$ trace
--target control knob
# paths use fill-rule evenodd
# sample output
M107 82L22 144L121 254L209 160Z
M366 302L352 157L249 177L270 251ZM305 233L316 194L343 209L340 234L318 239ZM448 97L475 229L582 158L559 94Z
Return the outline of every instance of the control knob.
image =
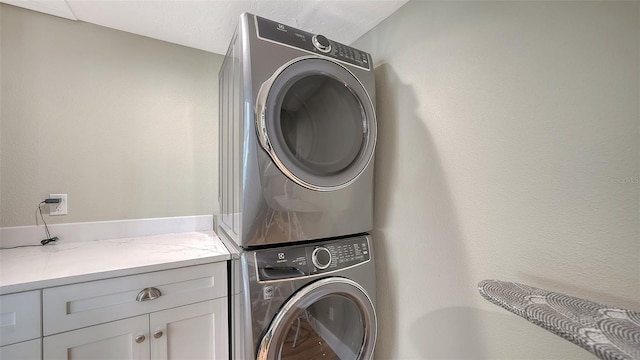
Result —
M312 261L315 267L321 270L328 268L331 263L332 259L331 254L327 248L323 247L318 247L313 250L312 257Z
M321 35L314 35L312 38L312 42L315 47L315 48L324 53L329 53L331 50L331 44L327 38L325 36Z

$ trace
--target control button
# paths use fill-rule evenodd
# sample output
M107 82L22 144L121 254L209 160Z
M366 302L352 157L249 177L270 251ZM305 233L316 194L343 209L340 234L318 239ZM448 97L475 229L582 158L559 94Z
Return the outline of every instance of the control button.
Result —
M331 254L327 248L323 247L318 247L313 250L312 256L312 262L318 269L323 270L329 267L332 259Z
M329 53L331 50L331 44L329 41L325 36L321 35L314 35L312 39L312 42L315 47L315 48L324 53Z

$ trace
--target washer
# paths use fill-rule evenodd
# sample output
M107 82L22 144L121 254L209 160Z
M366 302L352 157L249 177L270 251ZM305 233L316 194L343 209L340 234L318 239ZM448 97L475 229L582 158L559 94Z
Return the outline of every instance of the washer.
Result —
M337 237L367 232L373 228L373 163L376 138L375 87L370 54L317 35L246 13L241 18L219 74L220 88L220 169L220 210L219 227L237 244L243 248Z
M374 261L369 235L363 235L335 240L248 251L243 251L236 263L235 271L243 289L238 289L232 305L232 359L279 359L372 359L377 333L377 323L375 309L375 291Z

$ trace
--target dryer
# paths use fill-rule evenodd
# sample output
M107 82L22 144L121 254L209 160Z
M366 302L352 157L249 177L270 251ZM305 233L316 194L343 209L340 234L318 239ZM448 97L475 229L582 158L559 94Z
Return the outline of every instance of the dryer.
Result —
M375 82L370 54L329 39L260 17L245 13L241 18L219 74L220 89L219 170L220 216L217 227L242 248L337 237L370 231L373 226L373 163L376 139Z
M262 249L240 251L239 260L233 260L232 277L236 279L231 303L232 339L232 358L265 360L278 359L335 359L367 360L372 358L377 334L377 321L375 307L376 293L373 256L369 235L363 235L339 239Z

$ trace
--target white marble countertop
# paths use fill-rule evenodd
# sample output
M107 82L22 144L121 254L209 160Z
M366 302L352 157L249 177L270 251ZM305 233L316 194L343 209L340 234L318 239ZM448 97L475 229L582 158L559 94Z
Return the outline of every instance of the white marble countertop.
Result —
M181 267L228 260L230 256L222 242L213 231L202 231L116 239L65 243L64 241L44 246L0 250L0 294L5 294L81 282Z

